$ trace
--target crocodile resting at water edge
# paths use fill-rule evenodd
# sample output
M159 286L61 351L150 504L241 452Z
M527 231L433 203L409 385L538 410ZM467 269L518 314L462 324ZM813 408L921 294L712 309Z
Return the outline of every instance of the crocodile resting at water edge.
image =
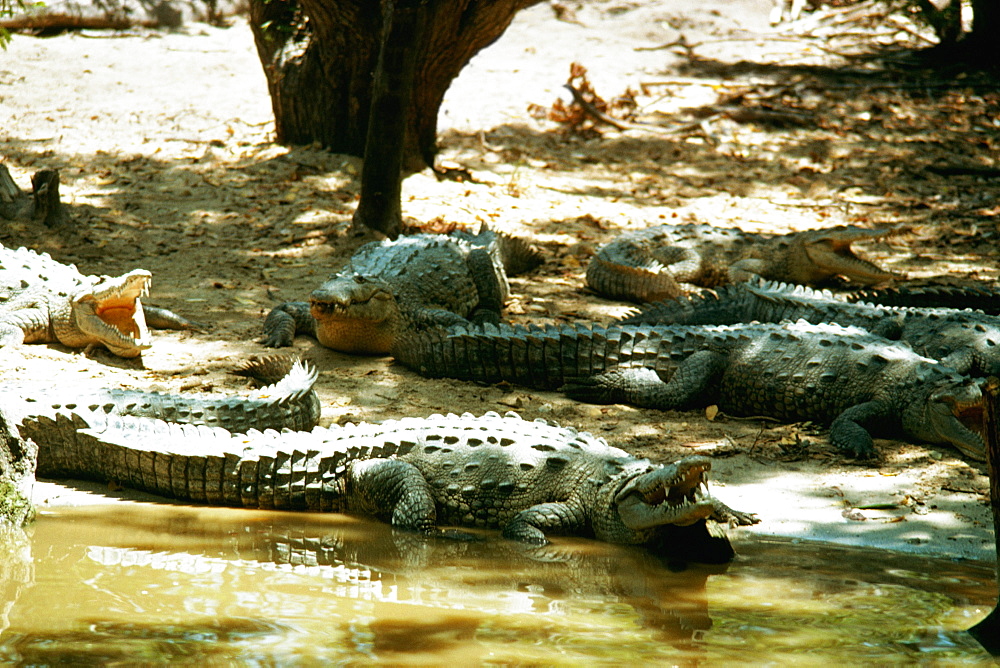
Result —
M430 535L462 536L461 532L442 532L437 525L500 529L505 537L537 545L546 544L546 533L592 536L610 542L641 545L655 539L662 527L692 525L707 519L735 524L752 524L757 517L731 509L707 493L706 476L712 461L696 455L665 466L634 457L589 434L541 421L527 422L514 414L444 415L318 428L310 432L272 431L234 435L222 429L87 412L28 417L21 425L21 434L38 444L37 475L51 477L65 476L117 481L122 485L181 500L255 508L347 512L371 515L390 522L394 527Z

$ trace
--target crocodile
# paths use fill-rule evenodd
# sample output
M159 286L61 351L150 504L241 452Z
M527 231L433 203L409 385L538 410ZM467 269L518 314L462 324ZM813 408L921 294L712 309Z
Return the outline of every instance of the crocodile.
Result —
M571 398L598 403L625 402L648 408L675 409L714 404L731 414L830 424L829 441L835 446L861 459L876 455L868 427L893 436L900 433L916 441L952 445L970 458L983 459L983 439L964 425L960 418L972 419L982 406L982 395L977 382L938 362L916 354L911 348L857 328L828 324L815 325L804 322L782 324L745 324L736 326L572 325L537 327L485 325L415 333L404 337L395 353L396 360L428 377L447 377L484 382L509 382L540 389L563 389Z
M35 383L20 382L0 384L0 404L7 413L8 419L15 424L29 418L44 415L53 416L64 411L74 410L161 419L173 422L224 428L235 433L243 433L251 430L282 429L308 430L317 425L321 410L319 398L313 388L317 375L316 369L300 361L282 361L283 377L268 386L255 390L245 397L222 396L202 393L175 394L121 389L92 389L48 387ZM270 358L247 362L242 369L267 368L274 365Z
M712 460L699 455L661 466L633 456L592 435L542 421L525 421L515 414L444 415L314 428L311 432L271 431L235 435L222 429L91 412L62 412L25 418L20 433L38 444L37 475L45 477L77 477L106 480L178 500L251 508L359 513L390 522L396 528L431 536L468 537L464 532L442 529L439 525L501 530L506 538L536 545L547 544L546 534L589 535L608 542L640 545L655 540L659 526L692 525L705 519L741 525L757 522L756 515L734 511L708 493L706 483Z
M505 266L521 269L538 263L538 255L522 240L497 234L484 227L477 235L455 232L448 235L417 234L390 241L373 242L360 247L347 266L311 293L309 302L287 302L273 309L265 319L263 345L270 347L290 346L297 333L313 335L321 345L343 352L376 355L388 354L397 336L407 329L467 323L471 321L498 321L509 291Z
M864 302L888 306L933 307L980 310L991 315L1000 315L1000 289L992 282L983 281L978 284L958 285L944 284L903 284L877 289L863 289L836 296L848 302Z
M936 359L960 372L979 376L1000 375L1000 318L977 311L942 308L896 307L876 305L862 302L847 303L830 292L799 286L757 280L720 287L711 292L652 303L618 321L623 324L727 325L754 321L774 323L785 321L805 320L811 323L833 323L864 328L875 334L903 342L919 354Z
M49 255L24 248L12 249L0 245L0 348L28 343L59 343L72 348L87 348L102 345L116 355L125 358L137 357L152 345L142 298L147 296L152 276L149 271L137 269L116 277L84 275L76 267L55 261ZM165 309L153 309L153 324L162 328L190 329L199 326Z
M901 277L856 255L851 248L851 243L881 239L905 232L904 226L886 226L869 229L852 226L842 226L777 235L749 233L735 228L721 228L704 224L681 224L656 226L626 233L599 249L588 266L586 278L589 287L606 297L643 303L679 296L695 286L712 287L757 276L768 279L813 285L840 276L864 285L879 284Z

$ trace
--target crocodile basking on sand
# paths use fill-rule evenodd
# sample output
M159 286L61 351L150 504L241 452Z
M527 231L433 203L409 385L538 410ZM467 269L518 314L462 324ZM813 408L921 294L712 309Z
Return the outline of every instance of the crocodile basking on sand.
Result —
M485 228L476 235L454 232L448 235L416 234L391 241L373 242L359 248L347 266L311 293L309 302L287 302L272 310L265 320L263 345L270 347L290 346L296 333L312 335L324 346L347 353L382 355L388 354L398 336L404 331L423 327L498 321L509 291L505 266L513 271L536 265L539 260L537 254L522 240L497 234Z
M773 323L802 320L812 323L830 323L860 327L880 336L903 342L921 355L936 359L960 372L979 376L1000 375L1000 318L977 311L937 308L901 307L883 306L860 302L847 303L829 292L804 287L757 280L723 286L713 291L645 305L639 311L620 320L617 324L729 325L754 321Z
M1000 315L1000 289L993 282L981 281L977 284L955 285L943 283L903 284L876 289L862 289L835 297L850 302L863 302L889 306L923 307L980 310L991 315Z
M13 424L29 418L45 415L51 417L63 411L96 412L159 419L174 422L225 428L234 433L243 433L251 430L282 429L308 430L316 425L320 416L320 401L313 388L317 375L316 370L305 363L280 360L281 377L272 384L253 391L246 397L191 393L176 394L119 389L85 389L75 386L69 389L26 382L0 383L0 404ZM266 358L248 362L242 369L254 370L261 366L267 372L274 360Z
M777 235L748 233L734 228L722 228L704 224L681 224L656 226L626 233L601 248L589 263L586 278L588 286L606 297L643 303L680 296L694 286L711 287L754 277L803 284L817 284L839 276L864 285L885 283L900 277L856 255L851 248L852 243L881 239L905 232L903 226L887 226L869 229L852 226L842 226Z
M716 404L727 413L744 416L768 416L789 421L812 421L830 425L830 443L860 458L875 455L870 429L929 443L950 444L970 458L983 459L983 440L961 423L960 417L969 417L982 407L982 394L976 382L934 360L917 355L911 348L854 327L800 322L782 325L754 324L715 327L651 325L522 327L509 325L454 328L405 336L394 353L397 360L425 376L492 382L509 382L541 389L563 388L571 398L600 403L629 403L649 408L679 409Z
M253 508L345 512L374 515L398 528L430 535L441 535L439 525L500 529L505 537L537 545L546 544L546 533L593 536L604 541L641 545L655 538L659 526L690 525L708 519L736 524L755 523L755 516L732 510L708 494L705 480L712 460L694 456L663 466L632 456L587 433L540 421L528 422L513 414L445 415L317 428L309 432L252 432L237 437L226 430L87 412L27 418L20 432L38 445L38 476L114 480L122 485L181 500Z
M55 261L46 253L40 253L24 248L12 249L0 246L0 348L27 343L59 343L72 348L85 348L102 345L116 355L127 358L137 357L152 344L141 299L148 294L151 277L150 271L138 269L116 277L84 275L76 267ZM190 329L198 325L164 309L153 309L153 325L163 328Z

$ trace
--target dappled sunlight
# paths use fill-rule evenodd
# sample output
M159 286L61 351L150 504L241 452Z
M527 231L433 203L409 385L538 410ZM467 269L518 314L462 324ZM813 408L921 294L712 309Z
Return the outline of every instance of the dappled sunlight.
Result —
M22 189L40 168L58 168L70 225L53 230L31 220L0 221L0 244L29 246L93 274L116 274L140 267L154 273L150 302L207 324L203 331L155 332L153 348L134 361L55 345L27 345L0 359L0 378L46 378L70 387L116 387L175 392L247 393L246 381L229 372L249 357L279 353L301 357L318 369L323 425L450 413L508 411L584 429L637 456L664 463L695 453L711 456L710 491L729 506L761 516L760 525L730 531L739 557L728 568L675 571L656 557L582 538L560 538L534 554L486 534L483 544L426 543L392 533L388 526L356 518L186 507L105 485L37 483L41 515L26 550L0 547L5 577L19 578L0 607L0 660L43 663L61 658L362 663L660 663L803 662L821 664L983 660L959 635L996 602L985 468L946 448L879 439L876 459L858 462L833 448L822 425L574 402L559 392L422 377L385 357L357 357L327 349L305 335L279 351L260 345L264 315L279 303L304 299L376 234L350 229L360 192L361 160L308 146L277 147L267 91L248 25L238 18L233 26L108 39L15 37L0 72L5 113L0 156ZM846 58L824 50L824 41L767 28L767 2L738 0L725 3L580 3L580 22L556 21L551 2L528 8L497 43L477 56L448 92L440 117L438 164L467 169L471 181L439 180L427 169L403 181L403 216L412 231L490 227L530 238L546 261L514 279L505 317L516 324L609 323L634 307L600 297L585 287L584 270L597 249L623 232L661 224L701 222L767 234L838 225L913 224L912 234L859 246L865 258L910 277L946 275L959 281L997 276L997 85L972 72L958 82L934 71L898 69L878 51ZM602 97L637 90L638 122L659 127L618 130L598 125L582 136L528 111L570 98L563 86L573 61L582 64ZM111 508L62 510L69 503L103 503L119 498ZM137 642L148 654L125 653Z

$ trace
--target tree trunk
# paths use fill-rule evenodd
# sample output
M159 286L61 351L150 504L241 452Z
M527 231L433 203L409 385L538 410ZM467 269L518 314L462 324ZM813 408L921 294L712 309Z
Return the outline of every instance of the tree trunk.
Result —
M401 198L401 179L403 172L403 148L406 137L406 111L414 108L414 88L417 58L421 45L428 36L428 17L423 0L383 0L382 37L377 66L372 87L372 103L369 115L362 176L360 201L353 219L354 227L364 226L381 232L394 239L402 228Z
M1000 586L1000 382L995 378L989 378L984 385L984 423L987 469L990 481L990 498L994 521L994 534L997 552L997 579ZM995 606L993 611L984 619L968 631L974 637L994 656L1000 656L1000 607Z
M364 156L375 73L382 37L382 3L371 0L250 0L250 21L272 99L278 142L289 144L308 144L316 142L331 151ZM450 83L475 53L499 38L518 11L542 0L410 0L393 4L421 14L427 25L411 61L414 73L412 104L402 111L405 130L402 153L402 168L410 173L432 165L436 151L436 128L438 109Z
M973 23L971 31L965 40L970 52L978 63L988 67L996 67L1000 59L1000 14L1000 0L971 0L973 15Z

